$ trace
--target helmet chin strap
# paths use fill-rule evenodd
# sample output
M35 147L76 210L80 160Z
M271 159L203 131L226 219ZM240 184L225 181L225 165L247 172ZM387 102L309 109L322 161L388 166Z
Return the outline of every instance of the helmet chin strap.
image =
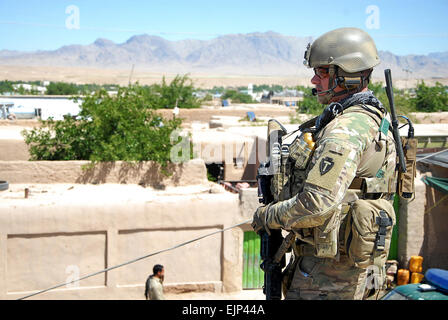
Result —
M359 92L363 87L363 85L370 75L366 77L364 77L361 73L360 78L360 82L358 86L351 90L347 88L345 83L346 81L344 76L337 76L337 67L332 64L329 68L329 73L330 77L329 82L330 89L323 91L318 92L316 88L312 88L312 95L321 97L321 99L325 101L323 104L328 104L332 98L347 94L353 94ZM339 84L344 85L345 89L342 91L334 92L334 90Z

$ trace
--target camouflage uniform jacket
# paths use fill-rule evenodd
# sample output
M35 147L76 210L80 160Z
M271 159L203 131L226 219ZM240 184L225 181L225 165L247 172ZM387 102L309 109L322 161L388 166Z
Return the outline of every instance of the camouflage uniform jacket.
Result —
M300 191L287 200L280 201L270 206L267 216L267 226L272 229L278 229L295 230L315 227L330 228L335 222L336 213L341 213L342 203L350 202L348 189L355 177L364 178L367 192L394 193L396 181L396 159L395 146L391 133L387 134L387 129L380 133L381 118L366 111L366 106L378 113L378 109L371 106L361 105L356 105L349 108L326 125L315 137L316 147L306 170L306 178ZM378 148L383 149L382 153L376 152ZM379 141L383 141L383 147L380 147Z

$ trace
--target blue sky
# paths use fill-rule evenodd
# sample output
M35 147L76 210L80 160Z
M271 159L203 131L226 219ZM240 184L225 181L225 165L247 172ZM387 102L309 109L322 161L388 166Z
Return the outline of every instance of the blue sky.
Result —
M287 35L316 37L334 28L351 26L361 28L369 32L376 42L379 50L387 50L397 54L426 54L432 52L448 51L448 0L367 0L328 1L324 0L278 0L274 1L256 0L224 1L206 0L168 0L162 1L146 0L110 1L100 0L0 0L0 49L29 51L34 50L53 50L67 44L90 44L98 38L106 38L118 43L124 42L133 35L145 33L158 35L170 40L175 40L191 38L198 39L210 39L222 34L274 31ZM75 5L79 10L79 20L75 20L74 11L66 12L67 7ZM67 19L69 27L77 26L76 21L79 21L79 29L67 29ZM370 11L366 12L368 6L375 6Z

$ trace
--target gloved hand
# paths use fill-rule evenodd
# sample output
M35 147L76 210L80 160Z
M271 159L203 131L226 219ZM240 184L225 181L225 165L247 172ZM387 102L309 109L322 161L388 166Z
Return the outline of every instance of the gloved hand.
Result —
M266 224L266 220L268 212L268 210L270 206L268 205L266 206L262 206L258 208L254 214L253 219L251 225L256 233L263 229L270 235L270 233L269 229Z

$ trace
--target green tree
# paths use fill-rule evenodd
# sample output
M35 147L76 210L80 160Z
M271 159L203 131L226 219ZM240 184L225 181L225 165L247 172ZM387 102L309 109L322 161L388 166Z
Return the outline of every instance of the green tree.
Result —
M84 97L79 116L76 120L71 117L67 117L62 121L47 120L42 122L42 127L22 132L30 148L31 160L73 160L112 161L120 160L129 161L143 161L150 160L155 161L165 167L170 160L170 148L178 142L170 142L170 136L173 130L180 128L181 119L169 120L162 119L154 110L158 107L152 104L159 97L151 97L146 89L137 84L127 87L119 88L117 96L111 96L103 89Z
M431 112L448 111L448 93L447 88L437 81L434 87L427 86L423 81L418 83L417 87L415 91L415 96L412 100L416 110L422 112Z
M213 101L213 96L209 93L207 93L204 97L203 99L202 97L202 101L206 102L209 101Z
M409 94L406 90L394 88L394 102L397 115L403 115L410 116L410 113L414 111L414 106L411 98ZM379 83L370 83L367 88L372 91L376 97L380 100L384 107L388 110L390 110L390 107L385 88L382 83L378 82Z
M284 87L280 85L268 85L264 84L262 85L254 85L253 87L253 91L256 92L269 91L280 92L284 90Z
M147 95L149 99L154 99L152 104L160 108L173 109L176 105L180 108L200 108L200 101L192 94L195 90L192 81L187 75L181 76L177 75L168 85L164 76L161 85L157 84L147 87Z
M20 85L15 91L19 94L21 95L25 95L27 93L25 88L24 87Z
M209 92L213 94L220 93L221 93L221 94L225 92L225 88L221 86L221 87L214 86L213 89L208 90Z
M231 99L232 102L241 103L255 103L250 95L243 93L240 92L236 90L227 90L221 97L222 100Z
M299 86L296 89L303 92L303 100L299 101L298 102L297 112L299 113L303 113L308 114L317 115L321 113L323 109L323 107L318 101L316 97L312 95L312 89L307 87Z
M80 90L78 88L75 84L60 82L51 82L47 87L47 92L45 92L49 95L76 95L78 94Z
M7 80L5 81L0 81L0 94L6 93L9 92L13 92L14 90L14 89L11 82Z

